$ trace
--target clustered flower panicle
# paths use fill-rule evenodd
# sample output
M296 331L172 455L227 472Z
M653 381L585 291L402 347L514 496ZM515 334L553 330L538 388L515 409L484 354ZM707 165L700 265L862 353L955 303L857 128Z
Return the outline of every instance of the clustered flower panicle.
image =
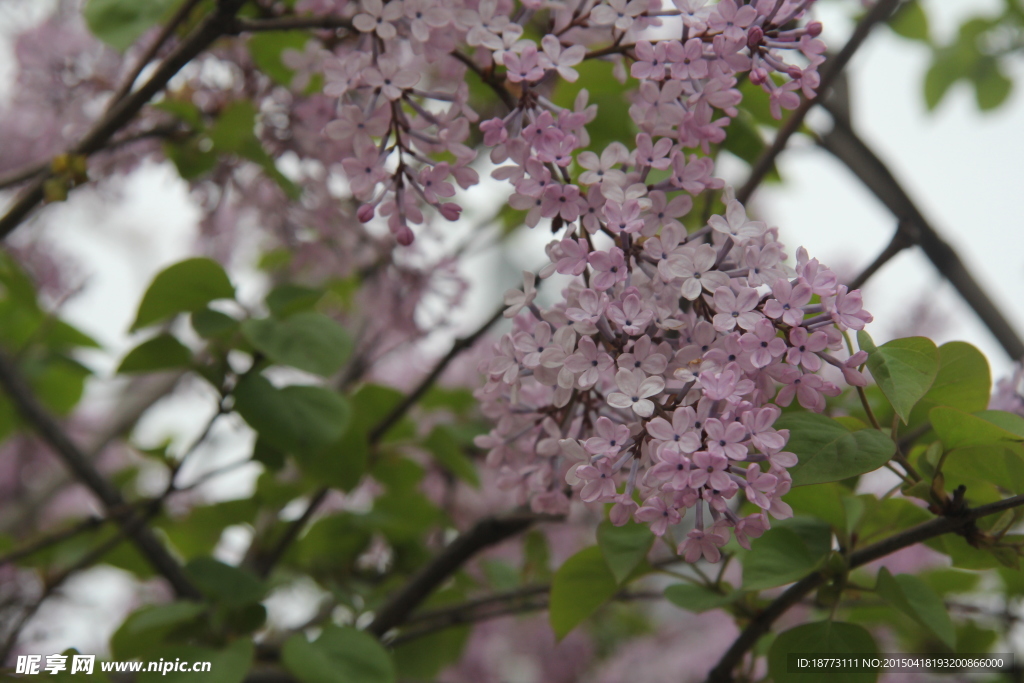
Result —
M691 194L715 187L710 160L683 151L720 143L741 99L736 76L743 74L766 91L774 115L799 104L798 90L812 95L825 46L817 39L820 23L797 24L813 0L759 0L748 5L726 0L707 6L704 0L676 0L670 10L659 0L579 0L572 2L489 0L445 4L428 0L362 0L358 3L340 3L342 13L352 13L352 29L360 37L332 51L317 47L286 51L282 61L295 70L294 89L307 87L312 73L323 73L325 95L337 99L339 115L325 127L327 135L350 151L342 165L352 193L362 204L357 216L364 222L383 215L398 242L406 246L415 238L411 226L423 223L426 206L450 221L461 216L453 182L465 190L477 183L470 125L477 122L493 163L511 162L495 175L515 186L510 205L527 211L526 223L533 227L544 217L570 224L578 220L593 234L600 223L615 232L656 231L660 222L672 222L691 208L688 196L668 201L665 195L682 190ZM555 80L577 81L576 66L587 59L611 60L624 80L628 61L630 75L641 82L629 114L643 133L633 151L616 142L598 154L584 150L591 144L586 127L598 113L584 88L570 111L553 104L547 97ZM506 116L483 121L469 105L469 89L463 78L471 67L502 93L510 110ZM678 26L678 38L653 38L649 29L666 26L670 17ZM525 28L538 14L546 32L539 41L525 37ZM647 188L643 185L650 170L671 171L671 178ZM784 52L799 53L802 66L785 62ZM646 215L649 203L661 201L659 216ZM570 174L575 165L584 170L574 183ZM461 44L476 50L472 57L460 51ZM628 175L621 166L639 170Z
M743 96L736 87L741 73L767 92L774 116L799 105L799 92L813 96L823 52L819 23L799 24L812 0L677 1L667 10L659 0L472 2L460 7L419 2L363 0L352 21L369 50L289 56L296 67L316 63L325 75L325 94L338 98L339 115L325 130L353 151L343 165L363 222L381 214L400 243L408 244L428 205L450 221L460 216L453 182L465 189L477 183L469 125L476 122L498 178L512 185L511 204L532 228L547 218L560 237L551 242L542 279L556 272L572 277L559 303L543 310L536 305L535 275L525 272L523 287L504 296L513 327L481 368L489 380L476 394L496 427L478 440L502 483L538 511L565 512L574 490L584 502L612 503L612 522L642 521L662 536L692 508L695 524L677 550L689 561L718 559L729 528L743 547L769 527L768 514L784 518L792 513L781 498L789 489L796 456L784 450L789 432L773 428L782 407L795 402L817 412L840 388L820 372L828 364L840 369L847 382L864 385L862 352L842 360L843 330L860 329L872 318L834 274L800 248L792 268L775 229L751 218L714 172L710 146L721 142ZM599 114L584 88L568 110L548 99L553 80L576 81L576 66L587 59L608 59L639 82L628 114L639 130L632 148L618 141L593 150L587 127ZM434 89L426 83L461 78L470 67L502 95L509 113L480 122L468 103L468 88ZM721 189L725 210L689 235L680 220L692 210L695 196ZM547 11L546 32L539 41L524 37L524 27L539 11ZM741 518L732 504L740 490L761 511ZM652 32L674 16L678 38ZM457 51L460 43L476 49L472 57Z

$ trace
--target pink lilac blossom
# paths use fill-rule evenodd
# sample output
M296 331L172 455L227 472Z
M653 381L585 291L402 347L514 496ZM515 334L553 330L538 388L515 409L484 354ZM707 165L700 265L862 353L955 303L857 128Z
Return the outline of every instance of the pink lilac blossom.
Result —
M261 114L254 134L274 157L293 152L312 171L302 178L303 202L290 202L265 176L254 182L234 177L223 197L195 181L205 201L204 230L211 234L242 212L236 196L276 230L300 262L342 253L341 273L386 261L394 282L365 308L393 312L368 323L367 339L383 338L390 327L413 335L420 292L452 264L407 268L394 243L409 247L437 219L458 220L461 210L459 191L477 186L477 138L497 167L492 174L512 191L509 201L532 227L548 221L556 237L549 270L573 278L555 305L539 308L533 273L504 298L513 327L481 368L488 381L476 394L495 428L480 440L506 486L540 510L566 505L565 481L585 500L613 503L613 521L645 520L663 534L688 514L696 525L677 549L687 558L716 560L730 528L741 544L768 529L768 517L791 514L783 501L795 456L783 450L789 434L773 428L780 406L795 401L817 411L839 388L817 373L827 364L840 368L847 383L863 383L858 357L840 359L841 331L861 329L869 319L858 291L848 291L830 271L799 249L790 269L776 229L751 218L727 188L722 197L727 210L688 235L683 226L700 194L724 188L707 153L724 139L742 97L738 84L743 77L766 92L775 115L813 93L824 51L818 23L800 24L812 1L793 3L675 0L675 11L649 0L603 0L574 15L572 4L546 0L512 1L361 0L349 3L305 2L303 8L351 17L352 30L318 37L281 57L294 74L290 90L265 83L240 85ZM600 113L583 88L569 110L548 100L553 82L577 80L579 66L597 51L614 61L624 80L630 72L635 90L628 112L640 133L628 144L592 145L587 127ZM1 159L0 166L42 159L54 152L47 140L90 123L90 112L75 106L67 121L43 120L44 141ZM187 82L201 115L210 120L237 96L193 77ZM468 82L484 73L499 96L483 124L471 105ZM120 59L99 50L83 83L115 82ZM767 512L741 519L727 503L742 491ZM552 26L543 36L522 26L538 10L550 13ZM666 35L659 16L680 16L678 34ZM377 220L391 235L377 240L363 225ZM19 41L19 60L29 60L38 48ZM225 46L212 59L246 61ZM294 226L309 226L316 239L301 240ZM336 179L346 179L342 202L331 187ZM75 74L49 68L35 70L71 79ZM320 80L323 92L299 93Z

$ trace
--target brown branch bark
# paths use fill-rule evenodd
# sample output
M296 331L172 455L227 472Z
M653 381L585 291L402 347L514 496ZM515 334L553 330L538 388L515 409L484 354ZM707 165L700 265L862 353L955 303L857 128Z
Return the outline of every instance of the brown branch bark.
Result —
M941 274L949 280L1013 360L1024 359L1024 342L997 305L993 302L961 260L955 249L941 237L900 184L892 172L867 144L862 141L842 115L833 115L834 126L831 132L821 136L819 144L849 168L865 185L893 214L903 227L903 236L917 244Z
M215 10L183 41L173 50L143 85L120 100L113 103L107 112L79 142L70 150L70 154L88 156L102 149L115 134L135 117L138 113L183 67L220 37L230 32L234 16L246 0L219 0ZM0 239L6 238L44 198L43 186L50 173L44 171L19 196L0 219Z
M201 0L186 0L163 27L153 42L140 58L133 70L113 96L111 102L117 102L124 98L129 92L144 69L156 56L180 25L185 21Z
M448 366L459 354L473 346L501 317L505 307L501 307L475 331L466 337L457 339L447 354L441 358L419 384L377 425L369 432L368 439L371 446L377 443L423 396ZM264 557L256 556L254 563L254 569L258 575L266 577L295 540L323 502L329 492L329 487L323 487L315 493L301 516L291 523L277 543Z
M201 594L187 578L181 566L148 527L138 524L138 513L128 509L119 491L103 477L87 457L68 436L57 422L39 402L31 388L5 353L0 352L0 384L9 396L20 414L51 447L77 479L87 486L102 503L108 514L132 540L141 553L150 563L156 572L164 576L178 595L185 598L200 599Z
M963 530L978 519L1024 505L1024 494L967 510L956 516L938 517L854 552L849 558L849 568L855 568L879 559L899 550L944 534ZM825 582L825 576L818 572L810 574L788 588L751 621L709 674L708 683L728 683L732 681L732 672L742 659L769 630L774 621L816 588Z
M416 574L378 611L374 620L366 630L378 637L401 625L412 612L440 585L453 574L468 560L483 549L497 544L525 530L537 522L554 521L561 518L544 515L523 514L500 518L491 517L480 520L468 531L461 535Z
M738 190L736 196L739 201L745 203L761 183L774 164L776 158L786 147L790 138L800 127L809 110L823 98L853 56L876 25L890 17L902 0L879 0L859 22L850 38L838 54L826 61L820 68L820 82L814 98L803 100L780 127L772 144L756 161L745 184Z

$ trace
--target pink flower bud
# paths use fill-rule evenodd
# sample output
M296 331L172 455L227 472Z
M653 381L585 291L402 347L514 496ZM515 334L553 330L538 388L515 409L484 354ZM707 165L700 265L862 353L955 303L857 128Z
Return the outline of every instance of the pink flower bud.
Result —
M357 211L357 218L361 223L365 223L373 218L375 211L375 206L372 204L361 204Z
M396 239L401 246L409 246L414 240L414 234L408 226L402 225L394 232Z
M747 39L747 44L752 50L758 47L764 38L764 33L760 26L755 25L749 29Z
M441 204L439 208L442 215L449 221L455 221L459 219L462 209L461 205L451 202L446 202L448 203Z

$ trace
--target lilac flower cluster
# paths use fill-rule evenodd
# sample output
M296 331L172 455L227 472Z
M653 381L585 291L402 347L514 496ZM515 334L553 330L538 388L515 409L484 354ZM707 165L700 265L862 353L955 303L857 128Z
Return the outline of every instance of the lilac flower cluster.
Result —
M564 291L561 303L543 311L534 303L533 274L525 273L526 289L507 294L514 325L482 368L489 380L476 394L496 428L477 442L488 450L487 463L501 468L501 485L514 489L538 511L565 512L573 488L584 502L613 503L611 521L622 525L631 517L661 535L693 507L695 527L677 549L688 560L718 560L729 528L743 547L770 527L765 511L780 519L792 514L781 498L789 489L796 456L784 450L789 431L772 427L784 407L794 402L819 413L840 388L820 372L827 364L836 367L850 384L866 384L857 368L866 360L863 351L843 360L832 353L843 349L843 330L860 330L872 317L862 309L859 291L849 292L825 266L798 249L795 269L788 266L775 229L748 219L740 203L732 199L725 217L713 215L707 229L687 235L675 225L663 226L659 235L632 240L623 232L607 250L589 251L587 240L568 237L551 245L551 270L578 275ZM762 511L740 518L730 502L740 491Z
M539 274L542 279L556 272L574 277L558 304L542 311L536 304L535 276L525 272L523 289L508 291L505 301L513 326L481 368L489 380L476 394L496 428L476 441L500 473L500 481L539 511L565 512L574 489L584 502L612 503L611 520L620 526L632 517L662 536L692 508L694 525L677 550L689 561L719 559L729 528L743 547L769 527L767 512L778 518L792 514L781 498L789 489L796 456L784 450L789 432L772 427L784 407L794 402L817 412L841 390L821 370L834 365L849 383L863 385L863 352L842 360L843 331L861 329L872 317L862 309L860 293L841 285L835 275L799 248L795 268L789 266L776 229L751 219L727 187L722 194L726 210L689 235L681 222L699 194L724 188L711 159L690 151L720 142L742 96L735 87L740 71L768 92L774 115L799 104L797 89L812 94L823 49L817 24L784 30L810 3L768 0L741 5L725 0L707 8L699 1L676 0L676 10L664 12L641 0L612 1L557 19L541 45L518 39L487 46L523 91L515 110L480 125L493 162L505 164L492 173L515 186L509 204L525 212L528 226L550 218L553 231L566 231L547 248L550 264ZM564 44L565 35L606 26L615 47L632 37L630 74L641 82L630 115L639 130L633 150L618 142L590 152L586 126L597 114L582 90L572 111L557 108L531 87L553 70L569 80L582 52ZM665 15L681 17L681 38L654 42L635 38ZM740 490L761 511L741 518L731 503ZM802 68L783 63L781 49L799 50L808 64Z
M284 62L296 71L294 88L306 88L313 73L323 73L325 95L337 99L337 116L325 126L325 133L350 151L341 164L353 195L362 203L357 216L365 222L381 214L399 243L407 245L415 238L410 225L423 223L426 206L450 221L461 215L452 180L465 190L479 181L471 165L476 153L466 143L479 116L469 107L465 73L470 68L502 94L510 113L479 124L493 162L513 161L497 175L515 185L511 206L527 210L531 227L543 217L572 222L582 215L591 232L604 217L636 232L637 197L614 166L625 163L649 169L673 169L672 181L658 189L705 189L708 165L680 150L719 143L741 97L735 86L741 72L769 93L773 113L798 105L797 90L813 93L824 48L817 23L791 28L813 0L765 0L739 5L733 0L705 6L705 0L674 0L674 9L662 9L661 0L550 2L546 0L438 3L427 0L363 0L345 5L355 39L330 52L319 45L285 52ZM623 79L627 60L633 77L641 81L631 115L646 136L632 154L619 144L600 154L576 153L590 144L586 126L597 114L583 89L572 111L555 106L547 97L555 80L577 81L576 66L586 59L614 60ZM679 39L647 40L644 36L671 17L679 27ZM572 184L569 169L575 161L589 171ZM786 63L781 56L785 50L801 54L802 66ZM527 25L546 31L539 41L524 37ZM472 57L459 50L460 43L476 50ZM529 23L542 10L546 20Z

